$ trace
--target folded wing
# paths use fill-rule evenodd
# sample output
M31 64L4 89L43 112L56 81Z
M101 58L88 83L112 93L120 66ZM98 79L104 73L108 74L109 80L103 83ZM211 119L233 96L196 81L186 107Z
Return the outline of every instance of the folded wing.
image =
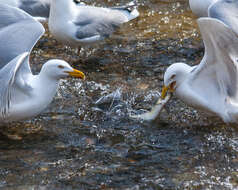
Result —
M76 18L75 17L74 23L77 28L75 36L78 40L90 40L104 38L109 36L123 23L127 22L132 19L136 18L139 14L137 10L135 9L131 11L129 9L130 6L126 7L108 8L103 8L87 6L77 6L79 13Z

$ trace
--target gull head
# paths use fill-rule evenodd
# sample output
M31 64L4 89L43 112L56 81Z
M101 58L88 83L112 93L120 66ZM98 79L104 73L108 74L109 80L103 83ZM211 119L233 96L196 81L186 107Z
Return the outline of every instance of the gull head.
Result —
M166 96L168 91L169 92L173 93L176 89L185 79L187 75L191 70L191 67L188 65L184 63L175 63L170 66L169 66L165 72L164 77L164 87L163 87L161 96L163 100Z
M57 80L68 77L73 77L78 78L85 79L85 77L84 73L71 67L68 63L62 60L54 59L51 60L46 62L43 66L41 70L41 75L43 75L49 77L49 78Z

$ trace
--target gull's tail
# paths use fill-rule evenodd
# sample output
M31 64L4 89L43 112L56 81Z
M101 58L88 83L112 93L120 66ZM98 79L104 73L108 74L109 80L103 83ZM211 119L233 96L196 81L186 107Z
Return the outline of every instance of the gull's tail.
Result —
M127 4L127 5L116 7L112 7L112 9L121 10L119 11L124 11L128 19L128 21L129 21L138 17L139 15L139 11L138 13L137 6L138 6L136 1L133 1Z

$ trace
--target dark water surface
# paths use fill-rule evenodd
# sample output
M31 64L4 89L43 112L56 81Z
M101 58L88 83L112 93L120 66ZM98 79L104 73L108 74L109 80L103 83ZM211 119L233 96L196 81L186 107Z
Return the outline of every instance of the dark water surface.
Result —
M175 62L185 62L189 64L198 64L203 54L203 47L194 17L189 9L187 0L149 0L139 2L140 17L132 22L123 26L112 38L92 47L87 47L82 50L80 56L75 54L75 50L63 46L57 42L47 33L39 42L33 52L31 60L33 71L37 73L45 61L51 58L62 58L69 62L75 67L85 72L88 79L82 82L74 79L63 80L56 98L46 111L34 119L20 123L15 123L1 127L0 146L0 189L13 190L76 190L98 189L107 190L126 190L217 189L236 189L238 184L238 132L235 126L226 126L217 118L206 117L194 109L189 108L174 97L166 106L160 118L152 123L133 120L128 117L129 113L138 113L150 109L157 99L162 86L163 73L168 66ZM113 6L127 3L127 0L113 1L93 1L88 2L102 6Z

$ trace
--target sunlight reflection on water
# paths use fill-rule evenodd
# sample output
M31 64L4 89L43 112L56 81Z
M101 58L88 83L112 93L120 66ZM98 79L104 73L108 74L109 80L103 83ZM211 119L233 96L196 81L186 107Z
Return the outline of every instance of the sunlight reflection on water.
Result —
M232 189L237 186L238 167L237 146L237 130L233 127L227 127L218 119L208 119L195 110L188 107L174 98L165 109L160 120L153 123L143 122L132 120L128 117L128 113L149 110L158 98L162 84L164 70L173 62L182 61L192 64L198 63L203 54L203 48L195 19L188 7L188 2L184 0L146 0L138 1L141 17L130 23L126 24L109 39L93 47L85 47L80 56L75 54L74 49L63 46L46 33L37 45L31 58L33 70L37 73L45 61L53 57L65 59L75 67L86 73L86 81L80 81L72 79L62 80L57 95L52 103L44 113L34 119L20 123L5 126L0 141L0 187L6 189L107 189L126 189L130 190L139 189ZM98 5L115 6L129 2L125 0L109 1L90 0L86 2ZM6 138L6 134L16 140Z

